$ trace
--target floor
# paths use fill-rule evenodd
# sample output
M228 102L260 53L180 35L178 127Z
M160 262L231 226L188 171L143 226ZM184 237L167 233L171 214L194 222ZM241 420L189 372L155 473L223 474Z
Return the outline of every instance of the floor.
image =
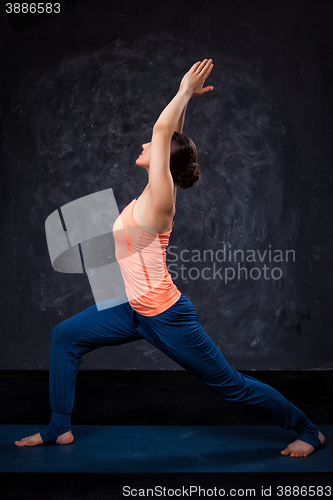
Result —
M251 409L223 401L187 372L139 371L81 371L78 376L75 406L72 419L75 442L67 447L54 445L19 449L13 445L13 441L36 432L47 424L50 411L48 405L48 373L43 371L1 371L0 376L1 413L0 418L0 475L6 498L26 498L43 499L123 498L127 496L149 496L154 499L163 496L158 488L166 488L164 496L177 496L197 498L204 496L246 496L247 489L258 497L290 498L288 487L302 488L313 498L328 496L330 489L333 496L333 442L332 372L245 372L273 386L308 414L327 438L327 445L306 459L295 459L281 456L279 451L295 437L294 431L286 431L264 419Z

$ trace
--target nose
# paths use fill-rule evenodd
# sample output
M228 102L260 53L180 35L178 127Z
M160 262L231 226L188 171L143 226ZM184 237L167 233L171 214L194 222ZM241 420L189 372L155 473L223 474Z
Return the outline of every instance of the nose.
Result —
M142 147L144 150L148 147L150 143L144 143L142 146Z

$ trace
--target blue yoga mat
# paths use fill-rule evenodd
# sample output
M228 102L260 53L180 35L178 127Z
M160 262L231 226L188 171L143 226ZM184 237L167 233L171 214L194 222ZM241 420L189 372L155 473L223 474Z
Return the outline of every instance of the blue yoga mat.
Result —
M14 445L14 441L38 432L42 426L30 425L2 425L0 429L0 472L84 472L115 473L224 472L333 472L333 426L319 426L328 441L324 447L306 458L282 457L279 452L298 436L292 431L285 431L279 427L270 425L260 426L101 426L95 425L87 426L73 425L72 430L76 440L70 445L44 445L31 448L19 448Z

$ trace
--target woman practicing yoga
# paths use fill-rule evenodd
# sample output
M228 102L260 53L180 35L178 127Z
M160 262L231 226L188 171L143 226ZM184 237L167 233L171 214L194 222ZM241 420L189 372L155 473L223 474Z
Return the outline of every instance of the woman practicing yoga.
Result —
M52 415L49 425L39 433L15 442L16 447L33 446L46 443L69 444L74 440L71 430L70 418L73 407L76 378L83 355L101 346L118 345L140 339L145 339L208 385L225 400L251 405L272 421L285 429L294 429L299 437L280 453L296 457L306 457L324 444L325 438L303 412L293 405L276 390L252 377L239 373L229 365L202 327L191 301L176 288L166 267L166 249L172 229L175 210L177 187L185 189L191 187L199 180L200 174L196 163L197 151L193 142L182 133L186 108L190 98L214 90L211 86L204 87L204 83L213 68L212 59L206 60L194 64L182 79L178 92L162 112L154 126L151 142L143 145L143 150L135 163L148 171L148 183L141 195L124 209L113 225L116 255L125 284L127 302L99 311L96 304L61 323L52 330L51 336L49 377L50 399Z

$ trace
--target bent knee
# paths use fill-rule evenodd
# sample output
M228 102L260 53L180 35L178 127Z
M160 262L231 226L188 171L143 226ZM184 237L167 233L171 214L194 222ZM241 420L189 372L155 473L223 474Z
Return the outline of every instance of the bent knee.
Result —
M50 334L50 341L51 347L54 347L58 345L64 345L69 340L70 336L70 330L66 324L66 321L64 321L59 324L53 328Z

